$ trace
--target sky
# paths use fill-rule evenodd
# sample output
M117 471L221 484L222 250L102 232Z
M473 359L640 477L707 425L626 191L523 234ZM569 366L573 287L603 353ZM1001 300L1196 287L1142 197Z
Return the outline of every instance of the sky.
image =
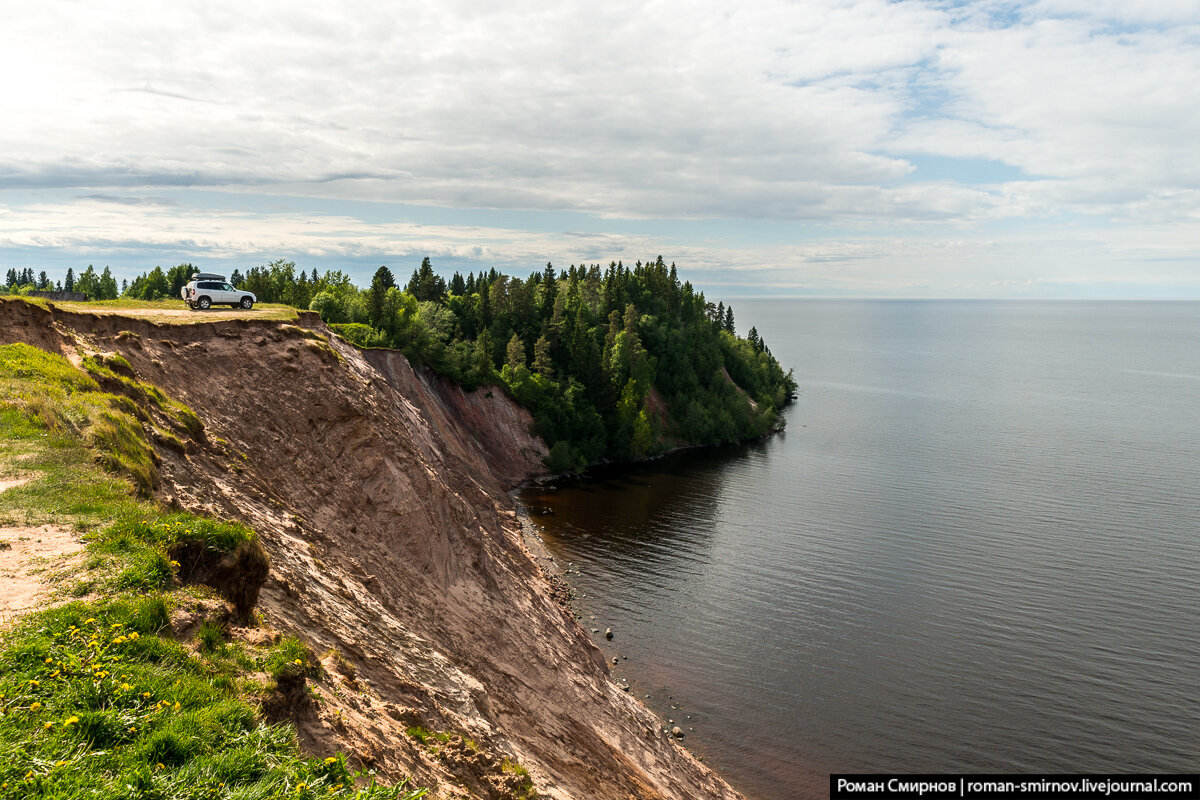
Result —
M61 276L68 266L109 265L119 278L187 261L210 271L233 271L285 257L305 269L343 269L363 284L380 264L406 276L427 255L441 273L493 268L522 276L542 267L664 258L710 296L1069 298L1200 298L1200 4L1194 0L977 0L731 0L560 2L280 2L254 0L157 3L0 0L6 7L0 45L0 269L29 266Z

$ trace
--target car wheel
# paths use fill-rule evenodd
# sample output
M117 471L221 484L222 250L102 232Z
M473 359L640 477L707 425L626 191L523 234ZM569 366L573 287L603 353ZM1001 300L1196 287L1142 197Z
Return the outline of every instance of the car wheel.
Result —
M251 309L253 304L253 300L249 297L243 297L240 302L241 308L247 310Z
M211 304L211 300L207 297L201 297L197 302L197 306L202 310L206 310L210 308Z

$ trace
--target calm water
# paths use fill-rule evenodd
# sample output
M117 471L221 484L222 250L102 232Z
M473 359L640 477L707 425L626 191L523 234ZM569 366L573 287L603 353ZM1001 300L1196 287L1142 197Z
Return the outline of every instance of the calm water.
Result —
M589 628L614 628L614 641L597 640L648 704L689 731L687 743L755 800L825 797L829 773L848 771L1200 771L1200 303L1051 303L744 301L735 304L739 331L755 324L777 357L794 368L802 389L784 434L753 445L679 454L666 460L524 493L550 548L571 573Z

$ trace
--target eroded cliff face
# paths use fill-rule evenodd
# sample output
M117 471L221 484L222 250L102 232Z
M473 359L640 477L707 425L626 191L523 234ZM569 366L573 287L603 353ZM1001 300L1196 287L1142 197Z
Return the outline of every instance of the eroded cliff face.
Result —
M569 612L552 598L552 586L526 549L507 488L539 470L545 445L530 435L528 415L497 390L469 392L413 371L400 353L358 350L335 337L313 316L302 315L299 325L247 320L166 327L126 317L49 312L23 303L0 302L0 342L23 341L60 352L120 352L139 375L190 405L205 424L207 442L192 453L162 452L160 498L191 510L248 522L259 532L272 560L259 605L271 626L301 635L330 667L330 678L319 688L322 704L295 710L303 744L318 753L338 748L389 777L409 775L442 797L517 797L519 780L501 768L502 757L526 766L540 796L565 800L735 798L741 797L660 730L661 722L611 681L603 656ZM465 734L475 746L453 739L433 753L405 731L414 727Z

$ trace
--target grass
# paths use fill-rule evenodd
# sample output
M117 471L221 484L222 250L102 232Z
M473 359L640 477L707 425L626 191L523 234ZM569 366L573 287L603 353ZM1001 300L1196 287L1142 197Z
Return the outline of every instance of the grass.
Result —
M161 595L72 603L33 615L6 636L0 662L0 798L228 798L335 798L415 800L425 791L367 784L368 775L350 772L342 755L317 760L300 755L291 727L267 725L238 693L240 666L234 659L213 660L194 657L179 643L159 635L168 620L168 600Z
M504 756L501 763L501 771L505 774L510 774L518 776L521 781L521 788L516 800L536 800L538 795L528 771L526 768L514 760Z
M353 798L357 800L417 800L426 791L377 785L371 775L349 771L342 754L318 760L301 755L293 726L266 724L256 706L271 689L254 676L261 672L302 680L319 674L320 664L295 636L263 649L225 640L223 623L207 619L198 629L196 654L165 634L171 608L187 579L173 553L225 554L258 545L256 533L244 525L164 509L148 497L156 476L151 434L165 428L193 438L203 430L197 415L153 386L139 382L121 357L93 357L81 371L64 358L25 345L0 346L0 476L30 476L29 482L0 493L0 524L62 524L85 534L85 558L66 594L99 593L99 599L70 602L29 614L0 635L0 799L33 798L72 800L123 798L210 800Z

